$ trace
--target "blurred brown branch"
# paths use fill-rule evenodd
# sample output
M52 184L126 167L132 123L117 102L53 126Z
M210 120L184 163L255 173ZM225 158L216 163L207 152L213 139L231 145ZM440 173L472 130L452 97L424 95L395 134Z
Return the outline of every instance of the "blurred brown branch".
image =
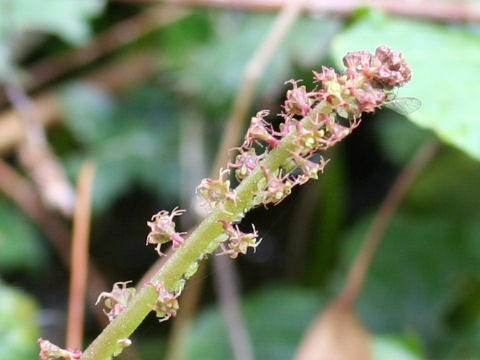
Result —
M92 161L86 160L83 165L80 172L77 189L77 200L75 208L72 239L71 254L71 269L70 280L69 301L67 323L66 348L82 348L83 331L84 327L85 299L85 295L87 286L88 266L88 252L90 235L91 199L93 185L95 172L95 165Z
M350 17L355 10L361 7L374 7L394 15L450 22L451 21L476 21L480 19L480 5L474 2L463 1L459 2L429 1L417 1L409 0L405 1L389 0L345 0L341 1L331 0L307 0L305 4L305 11L312 14L323 14L344 17ZM160 2L172 4L190 6L213 7L253 11L277 11L285 4L286 0L110 0L113 1L143 4Z
M19 159L24 169L26 169L37 188L42 199L46 205L61 212L64 216L71 217L73 211L75 200L75 194L71 185L66 176L65 172L56 155L51 149L46 137L43 125L36 116L36 110L34 105L31 100L21 87L13 82L5 84L7 97L13 106L22 122L25 135L24 140L19 149Z

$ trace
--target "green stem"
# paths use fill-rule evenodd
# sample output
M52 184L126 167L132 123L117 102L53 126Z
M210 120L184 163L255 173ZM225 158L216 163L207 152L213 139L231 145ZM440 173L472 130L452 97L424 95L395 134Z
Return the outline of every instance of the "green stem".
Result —
M247 212L255 206L253 199L258 191L258 184L264 177L263 171L258 166L257 169L240 183L236 190L237 200L235 204L231 202L225 203L225 209L217 208L208 217L204 219L184 243L173 254L159 271L152 277L151 282L164 282L167 289L178 289L184 274L216 244L218 248L217 238L224 233L224 227L218 220L233 220L238 221ZM80 360L107 360L122 349L117 340L128 338L148 314L151 310L150 304L155 302L157 294L153 287L147 286L141 289L126 309L115 318L89 346L84 352ZM273 171L277 170L281 165L285 163L290 155L289 150L294 150L296 145L292 142L294 135L289 135L282 139L276 148L272 150L266 158L262 161L261 165ZM310 118L324 110L323 103L320 103L301 123L310 123Z

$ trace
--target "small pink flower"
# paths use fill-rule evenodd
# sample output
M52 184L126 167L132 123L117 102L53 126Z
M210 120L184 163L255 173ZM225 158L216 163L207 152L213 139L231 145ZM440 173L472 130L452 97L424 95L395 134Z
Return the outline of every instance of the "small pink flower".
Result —
M266 181L266 184L260 185L259 191L256 196L258 200L265 205L272 203L275 205L279 203L286 197L290 195L292 187L295 185L290 179L288 174L283 177L280 171L278 175L274 173L266 167L262 166L261 168L264 173Z
M262 110L256 114L256 116L251 118L251 122L246 134L244 142L242 147L247 148L251 148L254 142L259 143L263 141L267 143L273 147L277 146L280 141L273 136L273 131L271 127L264 119L269 113L267 110Z
M155 283L149 283L146 285L152 286L158 294L157 298L154 304L151 304L152 309L156 312L156 316L161 320L158 321L162 322L176 316L179 306L177 298L178 298L181 292L169 292L166 288L163 282L159 282Z
M257 231L253 225L253 233L244 233L240 231L237 225L233 226L232 222L225 221L221 221L227 234L230 238L228 240L220 245L222 252L217 255L227 254L232 258L237 258L239 254L247 254L248 248L252 248L255 250L260 243L261 239L257 241L258 235Z
M286 96L286 100L283 105L285 112L289 114L296 115L306 116L310 112L315 101L315 92L307 92L306 86L298 86L299 80L295 80L291 79L284 84L290 83L293 85L293 89L287 91Z
M348 74L353 76L356 72L370 72L370 65L372 58L372 54L367 51L359 51L357 52L350 52L343 58L343 62L347 69Z
M173 220L174 217L179 216L185 212L185 210L174 208L170 214L168 211L163 210L153 216L151 221L147 223L151 230L147 237L147 244L156 244L156 250L159 255L164 255L161 251L161 245L171 241L174 248L178 248L185 240L182 236L186 233L179 233L175 231L175 223Z
M267 154L265 151L262 155L257 155L255 149L251 148L246 151L243 148L239 147L237 148L233 148L232 150L238 151L238 152L233 163L231 162L228 163L228 167L231 169L235 169L235 174L236 178L240 181L249 175L258 166L260 162Z
M111 292L102 292L97 299L96 304L97 304L103 299L105 299L104 303L105 307L110 310L108 312L104 311L111 322L114 319L127 307L129 303L133 298L136 292L136 289L132 287L127 287L127 284L131 282L130 280L125 282L118 282L114 284Z
M338 75L334 69L328 67L322 66L322 72L320 73L313 71L314 77L314 82L321 83L327 83L329 82L337 79Z
M79 360L82 354L81 350L77 349L63 349L54 344L47 340L40 338L39 337L38 342L40 347L40 351L39 356L41 360L53 360L57 359L62 358L66 360Z
M236 204L236 195L235 191L230 188L230 182L228 179L224 180L225 175L230 175L230 169L220 169L219 179L215 180L209 178L203 179L199 185L196 190L205 200L212 210L219 206L223 207L226 201L231 201Z
M314 162L302 156L296 152L289 151L293 159L302 172L302 174L296 177L295 184L301 185L305 183L311 179L318 179L318 172L323 173L325 167L330 160L325 160L321 157L319 163Z

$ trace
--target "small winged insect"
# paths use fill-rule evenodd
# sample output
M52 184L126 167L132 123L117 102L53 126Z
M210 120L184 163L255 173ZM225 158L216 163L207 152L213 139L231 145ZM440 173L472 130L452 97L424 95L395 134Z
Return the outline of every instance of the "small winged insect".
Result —
M386 102L383 106L402 115L407 115L412 113L416 111L421 107L422 103L418 98L412 97L396 97L391 100Z

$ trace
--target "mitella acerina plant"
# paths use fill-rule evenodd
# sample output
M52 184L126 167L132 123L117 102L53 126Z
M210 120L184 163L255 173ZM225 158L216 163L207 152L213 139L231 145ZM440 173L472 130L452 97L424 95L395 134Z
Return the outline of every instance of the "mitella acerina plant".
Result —
M347 70L340 74L331 68L325 67L319 72L313 72L316 88L309 90L298 80L286 81L293 87L287 92L280 116L283 121L276 131L267 120L268 111L262 110L252 118L242 145L233 149L232 160L221 170L217 179L203 179L197 189L197 193L204 198L204 204L209 210L209 214L188 237L175 230L174 218L185 211L175 208L170 212L163 210L156 214L148 224L151 230L147 238L147 244L155 244L158 255L162 256L161 246L171 243L171 254L162 267L147 284L136 292L124 283L117 283L110 293L102 293L111 323L85 351L80 358L84 360L103 360L119 352L130 343L127 339L152 309L162 321L175 316L178 310L178 298L186 281L195 273L201 260L220 249L217 254L225 254L235 258L258 246L260 242L255 226L250 234L240 231L238 224L249 210L258 206L276 205L289 195L294 187L316 178L324 171L328 161L318 154L333 146L350 134L360 123L362 113L374 112L392 97L394 89L403 85L410 80L411 70L399 51L395 51L384 45L379 47L374 54L364 51L348 53L343 60ZM59 354L57 347L52 347L52 355L47 354L49 346L42 346L42 359L52 359ZM230 176L235 176L239 184L232 189ZM70 360L79 353L71 352Z

